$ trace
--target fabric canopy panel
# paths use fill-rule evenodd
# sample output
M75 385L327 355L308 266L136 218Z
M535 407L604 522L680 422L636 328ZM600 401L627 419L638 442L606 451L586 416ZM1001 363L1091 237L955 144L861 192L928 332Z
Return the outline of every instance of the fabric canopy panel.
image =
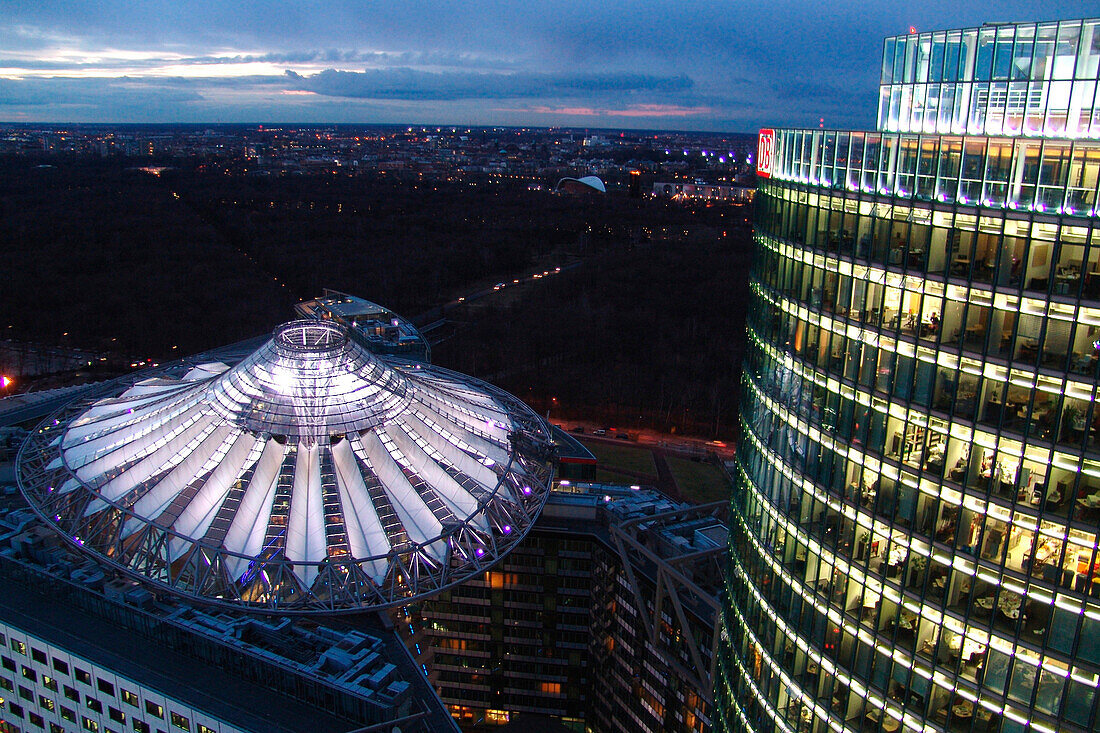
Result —
M19 482L33 507L68 538L99 559L178 592L215 601L283 612L358 610L397 604L437 591L485 569L524 536L546 500L552 472L552 448L546 423L518 400L484 383L423 363L376 355L366 350L340 326L326 321L295 321L277 329L272 339L235 365L194 359L111 385L106 394L80 401L40 426L19 456Z

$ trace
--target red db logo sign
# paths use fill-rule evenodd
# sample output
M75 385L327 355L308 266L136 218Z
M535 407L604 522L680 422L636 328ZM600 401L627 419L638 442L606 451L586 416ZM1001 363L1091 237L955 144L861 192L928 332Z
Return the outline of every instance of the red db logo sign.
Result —
M770 178L772 167L774 148L774 140L775 134L773 129L761 129L759 133L757 157L757 173L760 178Z

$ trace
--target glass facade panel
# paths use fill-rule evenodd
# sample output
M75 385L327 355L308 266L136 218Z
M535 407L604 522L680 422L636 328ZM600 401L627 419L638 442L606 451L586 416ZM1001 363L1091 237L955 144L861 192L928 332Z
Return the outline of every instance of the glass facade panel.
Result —
M909 200L932 199L941 203L953 203L1091 218L1096 217L1097 187L1100 180L1100 144L1082 141L916 135L804 130L775 130L777 157L770 176L775 179L808 183L821 188L889 194L894 198Z
M1022 131L1030 135L1099 138L1095 89L1100 73L1097 20L1054 23L988 26L946 33L900 36L886 39L880 85L879 129L894 132L948 132L996 135L1014 134Z
M1100 346L1100 223L1095 216L1100 143L1087 140L1095 102L1073 102L1078 82L1095 87L1097 20L987 27L888 39L883 54L883 88L920 104L888 111L877 132L774 131L778 162L758 188L754 259L742 399L742 439L738 445L715 724L722 731L992 730L1100 731L1096 694L1100 679L1100 408L1096 395Z

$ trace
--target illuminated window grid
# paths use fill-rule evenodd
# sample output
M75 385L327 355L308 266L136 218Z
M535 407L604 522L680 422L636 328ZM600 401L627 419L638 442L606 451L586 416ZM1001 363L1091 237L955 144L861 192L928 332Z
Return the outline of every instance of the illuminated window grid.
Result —
M857 578L860 584L865 586L864 575L859 571L847 565L846 561L835 562L835 555L828 552L822 553L823 548L815 541L809 539L808 536L791 523L780 519L777 511L769 505L769 512L776 521L784 525L788 533L805 543L811 551L820 556L824 556L827 562L843 571L847 571L850 578ZM968 633L965 627L957 628L959 624L953 620L944 624L946 628L979 642L1010 653L1017 658L1025 658L1033 663L1039 663L1038 655L1029 656L1013 653L1016 651L1010 643L997 637L995 642L986 641L982 636L977 636L982 632ZM1014 583L1004 581L994 575L979 572L977 575L1020 593L1030 597L1050 604L1050 596L1038 590L1027 589ZM809 487L808 494L825 504L835 511L848 510L843 513L851 519L855 515L854 511L847 507L841 507L838 501L829 501L830 497L823 491L820 491L809 481L803 478L803 485ZM1076 681L1095 686L1095 680L1087 672L1075 670L1057 670L1063 676L1072 675ZM768 398L763 397L757 389L755 397L769 404L765 405L773 412L778 414L790 423L792 421L785 409ZM1078 601L1058 593L1057 605L1068 610L1073 610L1079 613L1083 610ZM777 458L764 448L750 431L746 431L753 441L757 451L768 456L770 462L775 463ZM972 563L955 559L952 563L957 567L964 569L969 574L975 574ZM979 511L983 509L982 502L975 497L965 497L966 504ZM803 422L795 426L805 433L810 432L807 425ZM943 496L958 499L958 492L945 492ZM923 549L920 543L909 542L909 546L913 549ZM891 540L896 541L900 536L888 531ZM942 561L944 559L951 563L951 558L944 558L934 555L934 559ZM793 472L783 466L789 477L794 478ZM1095 618L1096 611L1090 607L1089 616ZM757 545L758 552L763 550L753 536L753 540ZM882 522L882 526L889 527L888 523ZM782 573L789 580L789 573ZM922 488L928 488L926 483ZM841 624L846 627L851 624ZM950 497L951 493L957 496ZM1017 651L1024 652L1022 648ZM872 519L872 527L875 525ZM893 530L899 529L893 526ZM774 564L774 560L768 560ZM815 605L821 606L814 601ZM918 609L909 609L915 611Z
M922 719L902 714L887 700L867 689L859 679L847 674L821 653L771 609L770 604L760 595L755 586L750 584L750 589L760 608L764 609L769 618L810 660L880 708L885 704L895 719L904 716L902 722L915 730L922 730ZM894 647L890 658L940 686L973 702L977 701L992 712L1005 714L1022 723L1027 722L1026 709L1003 706L980 696L977 685L962 677L952 679L919 658L907 656ZM1006 641L960 624L956 619L945 617L940 622L944 627L968 640L993 647L1018 659L1023 659L1037 668L1041 662L1038 656L1025 649L1016 649ZM825 612L829 620L872 648L879 649L878 641L864 628L839 620L835 609L827 611L812 595L804 592L804 585L793 578L780 563L769 562L773 571L782 577L787 584L820 611ZM747 624L739 609L733 608L756 649L788 687L798 691L800 700L805 700L805 694L797 684L783 672ZM1094 675L1082 674L1074 669L1059 669L1042 660L1043 669L1055 669L1061 676L1070 676L1076 681L1096 687L1098 683ZM754 538L754 544L761 557L771 556ZM1031 724L1041 729L1051 730L1039 720L1031 720ZM735 559L734 563L742 574L747 574L742 564ZM743 530L751 534L743 519L737 516ZM904 606L915 613L919 611L911 603ZM829 726L839 730L832 719ZM753 686L761 700L758 688ZM976 689L969 689L968 684Z
M776 362L805 382L825 388L830 392L853 400L857 403L915 426L929 428L931 419L942 419L909 403L901 403L851 387L763 341L750 327L750 339ZM940 433L981 447L1004 452L1014 457L1069 471L1080 471L1086 475L1100 479L1100 462L1084 459L1078 464L1079 456L1060 449L1056 443L1052 450L1044 446L1027 445L1030 454L1015 450L1004 442L1021 442L1016 438L987 429L978 424L973 427L950 420L946 431ZM837 442L827 437L827 433L803 420L787 421L792 428L806 431L812 438L844 455L846 450L856 451L865 465L878 460L875 456L861 453L846 442ZM986 365L985 377L1035 390L1036 384L1026 379L1036 376L1013 370L1007 379L992 365ZM1065 394L1091 400L1092 394L1075 391L1075 387L1085 385L1066 384ZM761 398L776 406L775 414L790 412L787 407L767 397ZM950 355L940 355L950 357L938 365L955 368ZM921 477L922 485L932 486L937 482ZM938 492L927 490L928 495L936 496ZM914 354L898 351L901 355L914 356ZM1053 392L1058 388L1046 387ZM888 475L896 479L898 475Z
M937 498L953 506L963 506L977 513L994 517L1012 526L1018 526L1038 532L1039 513L1031 514L1029 524L1021 524L1021 518L1031 513L1022 513L1023 507L1010 511L994 502L990 502L977 495L969 494L903 470L862 451L848 442L835 440L794 415L785 407L762 393L756 385L750 383L755 399L800 434L804 435L851 462L863 465L868 471L896 481L902 482L928 496ZM871 526L865 523L867 515L844 503L808 478L798 474L761 442L751 427L746 426L745 433L762 456L767 455L772 466L780 470L797 486L801 485L803 493L841 515L872 530L876 521L889 529L876 534L895 536L902 529L881 518L870 515ZM1059 593L1060 607L1080 613L1094 604L1082 604L1077 600ZM921 556L937 558L929 544L909 536L909 547ZM1029 585L1026 592L1021 589L1020 593L1049 603L1052 597L1036 586ZM941 564L959 566L959 557L953 556L941 559ZM1100 477L1100 468L1094 464L1088 469L1090 475ZM1063 532L1059 539L1072 541L1067 532ZM1096 536L1092 535L1092 549L1096 547ZM1100 619L1100 608L1094 611ZM970 566L964 561L963 568ZM992 433L985 436L993 439Z
M757 385L751 384L752 388L760 400L767 404L773 415L780 416L793 429L841 455L869 466L875 465L874 470L892 479L901 480L904 476L914 483L914 487L931 496L940 496L941 487L938 482L880 461L880 457L864 452L846 441L833 440L829 433L792 414L786 406L763 394ZM1086 475L1100 478L1100 462L1084 459L1079 466L1078 456L1055 447L1050 458L1043 455L1051 451L1045 447L1027 446L1039 451L1026 454L1012 449L1001 441L1020 442L1016 439L976 426L963 425L952 421L946 434L981 447L1007 452L1011 456L1071 471L1079 470ZM916 426L927 427L931 414L916 407L885 400L875 395L854 389L803 364L795 363L789 365L790 372L810 383L823 387L831 392L854 400L858 403ZM781 362L792 358L762 343L756 334L751 334L752 340Z
M974 287L966 288L931 281L837 260L835 272L857 278L861 268L866 276L859 278L860 282L898 288L901 293L966 304L989 302L996 310L1080 323L1090 326L1100 326L1100 308L1083 306L1075 310L1063 304L1026 296L1020 297ZM977 356L957 355L926 345L888 336L880 328L816 310L795 299L780 294L758 283L752 283L753 290L783 312L837 335L858 339L863 343L880 348L893 349L897 353L908 356L925 355L925 360L949 368L955 368L969 358L972 368L996 371L1003 368L995 364L983 363ZM1040 376L1037 368L1015 363L1012 368L1014 374L1030 379ZM808 250L801 250L802 261L809 264L820 256ZM1066 374L1067 383L1077 382L1083 389L1089 384L1088 380L1076 379L1074 374ZM778 254L786 259L793 253L777 250Z
M851 676L818 651L778 615L750 584L751 590L759 605L787 638L793 640L796 646L824 671L840 680L844 684L911 730L934 730L925 725L922 718L904 712L891 700L882 697L866 687L859 678ZM767 650L736 606L734 611L750 643L766 662L773 672L803 705L808 705L818 716L827 720L830 728L837 731L846 730L844 722L815 702L815 696L805 693L796 680L788 676ZM1009 706L1003 706L958 683L968 681L964 679L953 680L940 672L926 669L910 660L894 649L891 658L943 688L972 702L977 702L992 712L1008 715L1022 723L1029 722L1026 714ZM740 657L735 656L734 660L745 680L754 691L758 700L772 716L774 722L786 731L793 731L753 680L741 664ZM741 573L747 572L736 558L733 562ZM864 639L865 634L856 638L873 645L875 639ZM1031 724L1043 729L1042 722L1032 720ZM743 715L738 709L739 716L745 722Z
M857 327L835 318L812 312L794 301L764 292L755 286L756 291L775 307L829 333L856 340L880 350L918 359L951 370L959 370L972 376L1046 392L1056 397L1060 395L1088 402L1093 402L1096 384L1072 378L1067 374L1058 380L1037 372L1019 368L1014 364L1011 369L992 363L986 363L967 355L956 355L919 344L887 338L876 338L876 334L866 328ZM891 416L925 428L931 415L911 407L906 415L903 407L896 402L849 387L835 377L821 374L787 354L781 352L759 337L750 326L750 337L762 349L792 372L801 374L805 379L881 412L886 402ZM984 430L978 425L970 435L971 428L951 422L951 435L994 450L996 432ZM1077 471L1075 456L1055 448L1055 459L1028 456L1029 460ZM1088 475L1100 476L1100 465L1086 459L1083 471Z
M1095 619L1100 619L1100 608L1061 593L1051 594L1041 587L1024 586L1010 578L996 575L997 566L961 556L941 552L907 533L905 529L841 503L808 480L802 478L803 494L850 519L876 537L905 545L907 549L944 567L951 567L969 577L982 579L1043 603L1052 604L1075 613L1085 613ZM1010 655L1029 649L1015 646L1012 640L971 628L932 604L916 603L918 599L910 598L884 580L863 571L861 566L834 552L803 530L797 521L791 521L768 501L760 501L759 505L775 526L782 527L789 537L793 537L829 567L840 571L851 581L862 587L879 586L882 596L918 615L978 643L990 645ZM765 558L771 570L834 623L868 644L876 643L863 626L852 624L835 608L827 607L817 600L801 579L796 578L760 543L757 535L738 517L760 557ZM766 456L771 464L796 482L797 477L781 459L759 441L754 432L746 431L759 454ZM1099 677L1073 664L1068 671L1076 680L1094 687L1100 685ZM983 510L977 497L966 497L964 502L977 511ZM924 662L912 655L911 662ZM759 595L756 586L750 586L753 593ZM746 475L743 480L752 482Z
M1005 311L1029 313L1041 316L1059 317L1070 320L1078 313L1093 325L1100 324L1100 309L1086 303L1075 309L1072 303L1063 303L1019 293L1017 288L1001 292L996 285L969 281L965 287L951 281L947 283L909 272L905 274L884 268L874 263L853 262L831 254L824 254L808 246L786 242L769 237L759 237L758 242L783 260L798 263L824 271L852 278L856 281L898 289L904 293L967 303L979 302Z
M819 651L773 610L754 585L749 584L750 592L772 622L812 661L828 673L838 678L858 694L867 697L877 708L889 710L891 715L915 730L921 730L921 726L913 716L904 714L888 701L865 687L860 680L847 674ZM820 717L828 719L831 727L837 730L843 730L843 721L838 721L834 714L816 702L816 695L805 693L798 681L793 679L773 658L738 608L734 606L733 611L744 629L750 643L767 662L773 672L787 688L796 692L795 697L810 708ZM877 641L864 629L847 628L833 613L828 613L829 620L851 632L862 642L874 646ZM758 700L764 702L773 714L777 712L754 683L751 675L745 678L756 692ZM773 571L783 576L790 586L801 593L801 589L790 582L793 578L782 566L772 567ZM906 666L912 667L912 660L901 654L895 649L891 657ZM739 560L735 558L731 561L741 574L748 574ZM758 543L754 543L764 557L770 554ZM776 721L786 730L793 730L779 717ZM821 610L815 599L803 596ZM743 519L739 515L736 520L744 525ZM753 535L746 526L741 528Z
M773 200L806 205L822 212L830 211L873 218L877 221L907 222L963 231L985 231L991 229L998 231L1001 225L1005 226L1004 233L1015 236L1024 236L1033 231L1039 240L1049 240L1059 229L1069 232L1071 236L1078 235L1090 225L1088 219L1033 220L1023 212L1004 211L992 208L963 205L946 205L942 202L916 201L905 199L884 198L875 194L869 196L850 191L834 189L819 190L814 188L793 186L766 182L761 182L761 188ZM1100 155L1100 143L1089 149Z
M972 131L995 135L1052 135L1072 137L1100 137L1093 102L1100 21L1090 19L906 34L886 39L880 78L879 129L952 132ZM959 52L966 46L976 49L980 44L986 51L969 59Z
M794 415L786 406L763 394L755 384L750 384L756 399L800 435L804 435L852 462L860 464L870 471L894 480L903 482L929 496L938 498L956 506L964 506L980 514L991 516L1012 525L1048 534L1050 530L1040 530L1038 510L1033 510L1029 524L1021 524L1028 508L1019 506L1013 511L977 496L965 493L886 463L846 442L835 440L828 434ZM746 433L760 452L769 455L769 460L797 485L801 483L804 493L836 512L855 521L854 510L815 485L812 480L800 476L760 442L750 428ZM964 426L951 424L951 434L978 445L999 449L996 433L978 430L972 432ZM916 425L927 416L911 409L907 412L903 406L890 403L891 414ZM1050 465L1077 470L1071 455L1058 453ZM1062 601L1058 606L1080 613L1083 607L1076 600L1057 594ZM1100 477L1100 465L1087 460L1084 472L1095 477ZM1029 591L1045 602L1051 601L1049 596L1036 587ZM918 541L910 545L913 549L924 548L922 555L927 555L928 546ZM1080 542L1079 538L1071 538L1064 532L1055 537L1070 542ZM888 521L877 519L884 526L890 526ZM831 380L824 380L832 387Z
M1096 215L1096 182L1084 189L1073 187L1068 172L1072 165L1093 165L1097 143L1087 141L1016 139L993 140L980 135L842 131L813 129L775 129L772 180L865 194L981 206L1088 218ZM1057 181L1045 180L1040 173L1044 165L1054 165L1067 161ZM935 163L935 173L922 175L918 173L920 158ZM954 157L958 160L950 177L943 175L942 160ZM980 158L974 165L962 165L967 155ZM1023 178L1017 171L1032 170L1034 177ZM979 171L974 179L966 177L967 171ZM859 162L859 167L851 166L853 159ZM1008 158L1006 163L998 164L1000 158ZM925 180L913 185L919 176ZM918 196L917 190L930 194Z
M853 284L857 282L897 289L899 295L921 296L944 302L951 301L962 304L976 304L1011 313L1020 313L1069 321L1079 318L1087 325L1100 325L1100 308L1083 305L1075 309L1071 305L1014 293L1001 293L971 282L967 288L951 283L947 284L914 276L883 270L874 266L854 264L845 260L827 259L809 249L797 248L793 244L768 247L782 258L852 279ZM800 305L807 314L812 312L809 307ZM758 283L752 283L758 289L766 287ZM862 328L867 331L868 326L863 323Z
M1060 668L1026 648L1015 646L1011 641L971 627L954 618L906 598L882 580L870 577L799 530L796 523L785 522L771 504L762 501L774 522L784 526L789 536L793 535L829 567L842 571L859 586L867 589L872 583L881 587L882 596L970 641L990 647L1030 664L1093 687L1098 687L1097 677L1075 666ZM869 691L859 679L848 674L820 652L804 637L773 610L754 584L748 583L748 588L768 617L810 660L880 708L885 704L892 715L914 730L922 730L924 720L891 707L889 701ZM823 605L814 594L765 548L738 513L736 518L760 558L765 558L772 572L835 625L869 647L878 650L882 648L879 642L864 626L853 624L837 610ZM953 679L915 655L909 655L895 647L889 655L892 659L945 689L982 705L994 713L1003 714L1021 722L1029 721L1027 709L1009 704L1003 706L980 695L980 685L960 676ZM805 695L797 682L784 673L748 626L738 608L733 608L757 650L790 689L797 690L804 705ZM983 577L982 573L974 573L973 563L957 558L946 558L948 563L968 574ZM1023 594L1021 586L987 575L986 579ZM733 562L741 574L748 575L742 563L734 557ZM1046 728L1043 720L1033 719L1030 724L1040 729ZM1060 596L1058 606L1067 607L1061 601L1072 600ZM830 716L830 728L838 729ZM896 541L898 535L890 534L890 541ZM1034 594L1035 599L1044 600L1040 594Z

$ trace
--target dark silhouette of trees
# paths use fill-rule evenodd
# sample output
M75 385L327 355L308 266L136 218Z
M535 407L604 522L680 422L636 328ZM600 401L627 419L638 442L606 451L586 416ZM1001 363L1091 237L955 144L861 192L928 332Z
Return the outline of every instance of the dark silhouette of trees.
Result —
M435 362L494 381L544 410L558 397L557 410L626 426L643 424L709 435L729 435L734 427L749 250L746 211L735 207L685 207L662 200L630 200L625 193L575 198L528 190L527 183L404 174L228 175L198 159L153 177L122 158L0 156L0 338L111 352L125 359L166 360L258 335L293 316L293 304L328 287L358 294L412 318L481 287L568 263L581 262L563 273L453 311L451 336L435 349Z

